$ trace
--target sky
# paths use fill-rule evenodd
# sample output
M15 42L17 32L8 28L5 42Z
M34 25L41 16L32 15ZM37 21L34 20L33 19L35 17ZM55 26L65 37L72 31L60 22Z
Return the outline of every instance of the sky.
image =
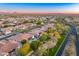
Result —
M47 13L45 12L50 13L70 13L68 12L73 13L79 13L79 4L77 3L0 3L0 11L4 11L13 12L29 12L27 13L36 12L41 13L42 12Z

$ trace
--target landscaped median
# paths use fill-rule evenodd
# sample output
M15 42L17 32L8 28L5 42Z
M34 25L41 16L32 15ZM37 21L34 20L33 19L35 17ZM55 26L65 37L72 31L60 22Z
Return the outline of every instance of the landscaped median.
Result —
M61 45L64 40L65 36L66 35L61 35L61 36L60 40L59 38L57 43L56 46L52 47L54 48L49 49L47 54L50 56L54 56L57 51Z
M59 38L56 44L53 48L49 49L48 50L48 56L55 56L56 54L59 50L61 46L64 41L67 34L70 29L69 27L65 34L61 34L61 36L60 34L61 38Z

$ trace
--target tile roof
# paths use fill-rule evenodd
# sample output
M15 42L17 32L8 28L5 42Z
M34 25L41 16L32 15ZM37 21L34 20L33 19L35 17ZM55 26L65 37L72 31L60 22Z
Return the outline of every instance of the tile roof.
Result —
M16 42L10 41L5 41L4 43L6 44L2 44L4 45L0 47L0 52L8 53L9 52L18 47L18 44ZM0 43L0 45L1 45L1 44Z
M28 40L31 36L32 38L32 35L31 34L21 33L15 36L13 36L7 39L17 40L15 41L22 41L24 39Z

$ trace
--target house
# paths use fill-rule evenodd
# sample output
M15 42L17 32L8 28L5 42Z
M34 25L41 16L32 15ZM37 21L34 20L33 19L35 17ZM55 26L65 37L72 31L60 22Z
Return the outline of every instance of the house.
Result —
M42 32L41 28L37 28L32 30L29 32L29 33L33 35L37 35L36 36L38 35L39 37L40 32Z
M18 25L14 27L16 28L19 29L17 28L21 29L25 29L27 27L25 25L21 24L22 25Z
M7 55L11 53L11 51L12 51L18 47L18 45L16 41L10 41L12 40L8 41L10 40L6 41L7 40L0 42L0 55Z
M14 27L6 27L8 28L3 28L2 31L6 34L8 34L12 32L13 28Z
M14 41L19 42L25 39L26 40L28 40L31 36L32 38L32 35L27 33L22 33L18 34L7 39L16 40Z
M24 24L16 25L15 28L18 29L27 29L34 26L32 23L26 23L28 24Z

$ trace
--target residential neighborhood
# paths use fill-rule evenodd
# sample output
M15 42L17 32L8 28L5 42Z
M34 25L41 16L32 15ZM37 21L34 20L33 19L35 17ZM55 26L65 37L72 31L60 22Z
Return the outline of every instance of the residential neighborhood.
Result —
M76 33L72 30L71 31L72 26L76 25L75 26L77 30L79 30L78 26L79 26L78 16L70 15L66 16L68 15L62 15L64 14L59 15L47 14L43 15L45 14L41 15L41 14L36 15L38 14L33 15L21 14L0 14L1 18L0 16L0 25L1 23L0 28L0 56L48 56L63 55L61 56L66 55L77 55L77 51L79 53L77 50L76 52L75 40L71 42L70 40L67 40L66 36L67 38L70 35L76 35L72 33L72 32ZM67 50L69 51L73 51L73 53L68 53L66 52L67 48L69 49L70 47L71 47L71 49L73 50ZM72 39L76 39L72 37L73 38L69 38ZM69 41L69 42L66 43L66 41ZM77 34L78 36L79 38L79 34ZM70 46L71 45L72 45L72 47ZM64 50L61 50L62 49Z

